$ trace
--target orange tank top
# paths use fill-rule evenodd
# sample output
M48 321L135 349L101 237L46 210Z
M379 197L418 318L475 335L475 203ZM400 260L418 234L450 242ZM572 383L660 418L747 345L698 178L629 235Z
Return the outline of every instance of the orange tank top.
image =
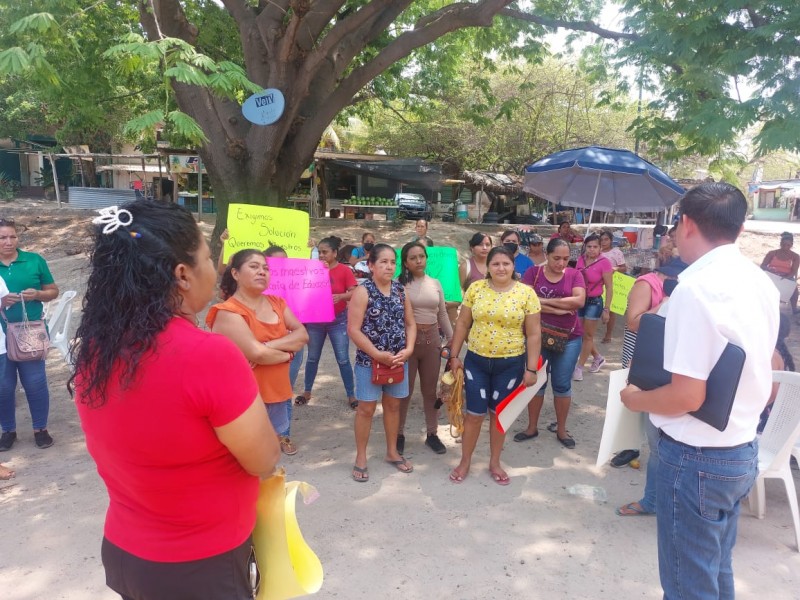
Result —
M770 261L768 266L772 272L781 275L789 275L792 270L792 259L784 260L780 259L777 255L773 255Z
M206 318L207 326L212 327L219 310L225 310L242 316L256 339L262 343L280 338L290 333L284 321L284 313L286 306L285 300L277 296L265 295L278 317L277 323L265 323L257 318L255 312L237 300L232 297L222 303L214 305L210 308ZM260 395L265 403L275 403L284 401L292 397L292 389L289 377L289 370L290 362L270 365L257 365L252 371L258 385Z

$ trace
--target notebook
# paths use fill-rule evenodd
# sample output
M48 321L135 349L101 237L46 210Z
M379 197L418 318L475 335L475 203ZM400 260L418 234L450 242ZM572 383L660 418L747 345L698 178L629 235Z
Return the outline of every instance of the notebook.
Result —
M706 383L706 397L702 406L690 414L720 431L724 431L727 426L746 357L744 350L738 346L728 343L717 363L712 370ZM644 390L651 390L670 383L672 374L663 368L664 352L665 318L657 315L648 313L642 316L631 363L628 382Z

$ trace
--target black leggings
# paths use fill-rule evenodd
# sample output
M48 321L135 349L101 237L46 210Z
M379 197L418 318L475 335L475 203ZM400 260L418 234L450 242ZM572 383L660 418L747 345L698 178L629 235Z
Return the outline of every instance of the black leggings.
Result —
M139 558L121 549L104 538L102 544L102 558L108 587L119 594L126 600L253 600L248 566L252 543L250 537L238 547L218 555L193 561L170 563L151 561Z

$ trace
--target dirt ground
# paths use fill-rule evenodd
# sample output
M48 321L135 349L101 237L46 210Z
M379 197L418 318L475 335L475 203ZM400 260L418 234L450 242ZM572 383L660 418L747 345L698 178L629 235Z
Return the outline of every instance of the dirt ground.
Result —
M605 350L608 362L602 372L575 384L569 427L578 444L573 451L565 449L544 428L555 415L547 399L538 439L523 443L507 442L503 460L513 481L507 488L494 485L488 474L488 437L482 433L470 476L459 486L446 477L461 455L442 415L439 432L449 451L440 457L423 446L424 424L419 394L415 395L408 421L406 454L416 469L408 476L383 463L384 436L378 410L370 443L370 482L358 485L349 478L354 454L352 419L331 351L325 352L310 405L295 408L292 438L300 447L298 455L283 459L289 478L312 482L322 495L314 505L297 508L303 532L325 567L325 582L318 598L450 598L487 600L512 597L624 599L660 597L654 517L617 517L614 507L640 498L644 484L644 470L594 468L603 423L608 371L619 367L622 323L618 320L615 340ZM65 388L69 369L56 350L47 361L52 404L49 428L57 444L44 452L34 447L24 393L17 392L20 439L11 451L0 455L0 460L17 471L16 479L0 483L0 596L6 600L50 599L91 600L117 597L105 587L99 551L107 496L86 449L74 406ZM800 598L800 563L785 492L777 481L767 481L767 518L760 522L744 509L734 558L738 598ZM21 236L21 246L46 257L61 290L77 290L75 328L87 274L87 226L93 213L56 208L52 202L18 201L0 206L0 216L14 218L28 228ZM333 233L356 243L365 227L375 228L378 240L399 244L414 235L411 221L398 229L379 223L317 221L311 231L318 238ZM434 222L428 234L439 244L456 246L464 254L475 227ZM778 235L747 232L739 238L743 251L756 262L778 244ZM576 484L596 488L589 498L569 492ZM794 332L789 342L796 356L800 357L800 338ZM203 229L210 234L212 223L204 222ZM512 433L525 426L522 417Z

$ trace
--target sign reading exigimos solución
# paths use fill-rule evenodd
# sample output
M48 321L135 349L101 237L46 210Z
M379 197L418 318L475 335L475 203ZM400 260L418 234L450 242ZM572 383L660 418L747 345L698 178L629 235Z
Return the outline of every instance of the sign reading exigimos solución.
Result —
M230 238L225 242L224 258L225 262L237 251L248 247L264 251L271 246L280 246L285 250L289 258L308 258L310 251L308 247L309 233L309 214L298 210L242 204L230 204L228 211L227 226Z

